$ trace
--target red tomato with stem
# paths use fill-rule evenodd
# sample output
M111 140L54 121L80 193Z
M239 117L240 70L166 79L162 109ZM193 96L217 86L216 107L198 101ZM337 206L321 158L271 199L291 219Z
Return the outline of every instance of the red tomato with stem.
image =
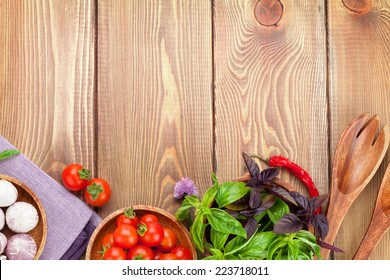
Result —
M192 260L192 254L190 250L184 246L180 245L172 249L172 250L169 252L174 254L181 260Z
M158 222L158 220L157 216L156 216L153 214L147 214L143 215L140 219L140 222L146 223L149 222Z
M109 200L111 196L111 190L110 186L107 181L104 180L100 178L93 178L88 184L84 191L84 196L86 200L90 205L95 206L102 206L106 204Z
M131 225L137 228L137 227L140 222L135 212L134 212L132 207L131 207L124 210L124 213L119 216L116 221L116 226L118 226L123 223Z
M109 248L104 252L103 260L126 260L126 251L121 248L114 246Z
M168 253L161 255L159 259L157 260L179 260L179 259L175 254L171 253Z
M150 247L140 244L137 245L128 251L127 258L129 260L155 260L155 256L153 251Z
M138 241L138 236L136 228L130 225L126 224L120 224L114 231L113 235L114 243L117 246L124 249L130 249L136 245Z
M91 171L79 164L71 164L67 166L66 166L62 173L62 179L64 186L68 189L72 191L79 191L83 189L87 186L91 176Z
M168 252L173 249L176 245L177 243L177 239L175 231L172 229L167 227L163 227L164 235L164 237L160 244L156 248L164 252Z
M147 246L152 247L156 246L160 244L164 237L164 233L163 228L161 224L157 222L145 222L147 223L142 223L138 225L138 229L137 230L139 237L141 243Z

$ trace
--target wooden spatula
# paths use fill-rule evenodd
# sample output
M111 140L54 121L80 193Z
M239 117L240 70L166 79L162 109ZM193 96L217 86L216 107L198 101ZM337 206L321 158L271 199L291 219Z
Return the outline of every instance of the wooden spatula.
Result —
M364 260L369 258L372 252L383 235L390 227L390 164L389 164L386 171L379 190L377 198L375 207L373 213L370 224L364 237L353 259L360 260Z

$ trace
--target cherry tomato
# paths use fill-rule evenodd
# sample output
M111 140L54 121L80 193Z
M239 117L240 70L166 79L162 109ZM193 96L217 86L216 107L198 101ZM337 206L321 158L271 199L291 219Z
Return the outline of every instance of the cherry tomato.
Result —
M108 248L114 245L113 233L111 232L112 233L108 233L103 237L102 242L102 246L103 246L107 248Z
M95 206L102 206L108 202L111 196L111 189L109 185L105 180L98 178L93 178L88 184L84 191L84 196L86 200L90 205Z
M160 244L164 237L164 233L163 228L161 224L157 222L145 222L147 223L143 223L139 224L137 231L140 239L140 242L145 245L151 247L156 246Z
M174 254L181 260L192 260L192 254L190 250L183 246L179 245L172 249L172 250L169 252Z
M126 224L120 224L114 231L113 235L114 243L117 246L124 249L130 249L136 245L138 241L138 236L136 228L130 225Z
M87 169L83 167L79 164L71 164L67 166L66 166L62 173L62 179L64 186L68 189L72 191L77 191L81 190L86 187L90 178L91 174L91 172Z
M114 246L109 248L105 251L103 259L106 260L126 260L126 252L121 248Z
M155 260L158 260L160 256L164 254L163 252L157 249L153 249L154 257L155 255Z
M132 208L133 207L131 207L124 210L124 213L119 216L116 221L116 226L117 226L123 223L132 225L133 226L137 228L137 227L140 222Z
M158 222L158 218L153 214L146 214L142 216L140 220L140 222L146 223L149 222Z
M170 228L166 227L163 227L164 235L164 237L160 244L156 248L164 252L168 252L173 249L176 245L177 243L177 239L175 231Z
M175 254L171 253L168 253L161 255L159 259L157 260L179 260L179 259Z
M129 260L155 260L155 256L153 251L150 247L140 244L137 245L128 251L127 258Z

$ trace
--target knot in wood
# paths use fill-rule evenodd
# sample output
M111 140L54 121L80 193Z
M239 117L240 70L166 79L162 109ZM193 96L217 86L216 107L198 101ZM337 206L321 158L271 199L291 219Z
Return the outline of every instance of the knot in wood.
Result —
M268 26L276 25L280 20L282 16L283 12L283 7L282 3L278 0L259 0L256 4L254 10L255 17L256 19L261 25Z
M364 14L370 11L372 7L372 0L342 0L343 3L346 8L353 12L361 14Z

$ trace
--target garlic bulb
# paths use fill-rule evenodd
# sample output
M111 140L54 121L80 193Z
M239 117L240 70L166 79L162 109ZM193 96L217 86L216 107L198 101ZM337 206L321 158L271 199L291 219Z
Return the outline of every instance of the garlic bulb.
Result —
M16 202L6 209L6 222L10 230L16 233L25 233L31 230L37 226L39 219L38 212L34 206L26 202Z
M1 231L4 227L5 223L5 216L3 211L0 207L0 229Z
M2 179L0 181L0 207L7 207L16 202L18 196L18 192L15 186L10 182L6 180Z
M6 249L6 256L11 260L31 260L35 257L37 250L36 242L35 241L30 235L26 234L14 234L8 241L8 243Z
M0 253L1 255L4 251L7 244L7 240L6 236L2 233L0 231Z

